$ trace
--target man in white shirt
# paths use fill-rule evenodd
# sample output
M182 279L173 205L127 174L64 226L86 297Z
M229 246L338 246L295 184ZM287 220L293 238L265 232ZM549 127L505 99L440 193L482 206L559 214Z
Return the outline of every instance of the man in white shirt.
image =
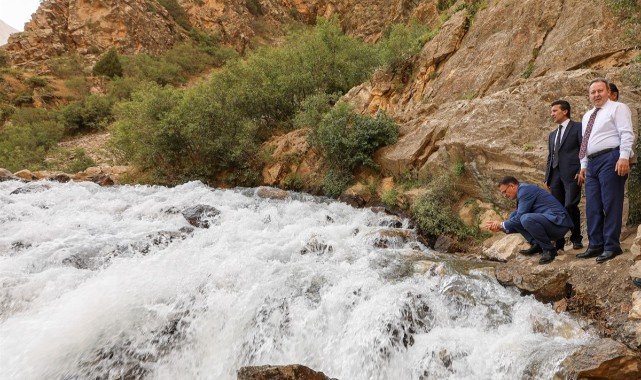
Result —
M579 185L585 182L586 204L586 212L589 241L588 249L583 254L578 254L576 258L588 258L595 257L598 264L613 258L622 252L620 245L620 236L622 220L625 182L630 171L630 160L634 141L634 135L630 110L626 105L609 99L610 91L608 81L602 78L596 78L589 83L589 98L594 107L583 116L583 139L579 154L581 169L578 179Z

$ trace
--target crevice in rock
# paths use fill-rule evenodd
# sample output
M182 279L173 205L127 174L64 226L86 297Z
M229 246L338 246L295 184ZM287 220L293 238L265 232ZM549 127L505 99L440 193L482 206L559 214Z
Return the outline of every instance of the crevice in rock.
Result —
M628 52L634 48L624 48L617 50L597 55L587 59L571 67L567 68L567 72L568 71L583 69L589 67L597 62L623 52Z

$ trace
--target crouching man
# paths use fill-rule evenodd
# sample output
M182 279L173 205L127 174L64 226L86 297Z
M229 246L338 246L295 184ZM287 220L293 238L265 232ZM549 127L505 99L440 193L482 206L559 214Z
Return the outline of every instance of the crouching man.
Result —
M509 199L516 200L517 208L505 222L490 221L486 223L485 227L494 232L503 231L508 234L513 233L520 233L531 245L530 249L519 251L525 255L531 255L543 252L538 264L546 264L553 261L557 254L555 244L556 240L563 238L568 231L573 225L571 218L566 209L548 192L534 185L519 182L516 178L507 175L499 183L499 188L503 196Z

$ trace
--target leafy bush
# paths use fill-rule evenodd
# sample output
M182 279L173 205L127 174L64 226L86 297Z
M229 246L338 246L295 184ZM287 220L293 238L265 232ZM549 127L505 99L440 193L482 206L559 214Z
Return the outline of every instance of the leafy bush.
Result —
M44 167L43 161L48 151L61 139L63 132L63 127L58 121L55 113L39 108L18 108L11 117L10 122L0 127L0 161L5 168L11 171L15 171L23 169L37 170Z
M47 84L47 80L41 77L37 76L32 76L25 81L26 84L33 88L40 87L46 87L48 83Z
M379 52L383 65L395 72L400 68L402 62L421 51L422 47L430 40L434 37L434 33L430 31L428 27L413 20L409 25L397 24L390 25L384 32L382 41L378 45Z
M93 131L104 130L113 120L112 110L113 100L108 97L92 94L80 101L74 101L65 106L61 110L61 117L65 127L65 131L68 133L88 132Z
M238 53L232 48L220 45L220 40L218 34L206 33L194 28L190 32L191 39L197 46L201 50L207 54L212 58L212 64L217 67L221 66L228 61L238 57Z
M80 98L86 97L90 92L90 85L85 76L75 76L68 79L64 81L65 86L70 90L75 97Z
M329 166L338 170L350 172L357 167L362 165L375 166L371 156L376 149L383 146L395 143L398 137L398 126L382 112L373 117L365 116L354 113L346 103L338 103L322 120L318 126L309 136L309 141L311 145L319 149Z
M234 174L237 181L251 181L255 176L250 167L257 146L254 140L255 126L251 121L242 119L233 110L211 101L201 86L187 93L168 87L163 88L154 84L148 84L132 94L132 101L122 103L116 108L117 120L114 135L114 143L130 162L152 172L159 181L167 183L177 183L189 179L209 180L223 173ZM233 168L237 169L238 173L229 172Z
M289 173L283 180L281 184L283 188L296 191L301 191L304 187L305 183L302 177L299 173Z
M119 77L123 77L123 70L118 54L116 50L112 48L107 51L93 67L93 74L97 76L105 76L110 78Z
M447 174L433 179L428 188L428 192L416 199L411 206L411 212L420 232L432 239L434 239L441 235L450 235L462 240L475 236L479 233L478 228L468 227L453 210L453 205L458 199L458 194L451 178Z
M167 63L179 66L184 72L191 74L196 74L201 72L206 68L212 65L214 61L213 58L200 48L189 43L175 44L169 51L164 54L164 59Z
M294 126L297 128L316 128L320 123L325 114L327 114L335 104L339 98L339 94L332 94L320 93L318 94L309 96L301 103L300 110L294 117Z
M340 195L352 178L352 171L359 166L364 165L374 167L375 165L371 157L375 150L383 146L395 143L398 137L398 126L388 117L382 113L377 114L376 117L362 116L353 112L346 103L338 103L330 112L325 115L317 127L310 134L308 138L309 143L320 151L328 167L328 172L323 183L323 190L327 195L334 196Z
M139 82L152 81L162 85L172 84L175 85L184 83L186 79L180 66L174 63L168 62L162 58L143 53L131 56L124 56L122 60L125 77L131 78Z
M59 57L53 58L49 61L49 66L53 74L61 78L67 79L78 76L84 76L84 73L82 60L78 54L74 53L75 54L64 55Z
M284 48L264 48L249 55L244 61L238 60L231 61L221 70L214 72L208 81L183 92L144 83L132 96L132 100L123 103L116 113L115 141L124 156L131 163L153 172L158 180L169 183L195 178L208 180L226 177L229 185L250 184L256 180L257 145L275 133L291 129L294 117L305 99L311 95L326 93L343 93L367 78L379 62L374 48L343 34L337 21L319 21L315 28L291 33ZM161 85L182 83L186 69L200 70L193 62L183 62L181 57L162 59L143 54L131 57L123 57L125 79L141 82L151 80ZM367 139L370 134L359 127L350 132L353 139ZM340 172L338 178L341 183L350 176ZM113 86L126 89L124 81ZM358 125L368 123L355 116ZM209 37L200 33L195 33L205 40ZM194 49L187 45L176 49ZM361 162L368 161L362 157L354 160ZM370 142L359 140L359 144L366 145Z

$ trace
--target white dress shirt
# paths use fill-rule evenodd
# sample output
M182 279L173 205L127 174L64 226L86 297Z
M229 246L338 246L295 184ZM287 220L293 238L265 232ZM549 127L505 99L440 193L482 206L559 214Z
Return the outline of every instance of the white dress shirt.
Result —
M588 167L588 155L607 149L619 147L620 151L620 159L628 159L631 157L634 140L634 133L631 116L631 112L626 104L610 100L607 100L597 114L588 140L586 156L581 161L581 168L584 169ZM582 132L585 138L585 132L590 117L596 108L593 108L584 115L582 121Z

